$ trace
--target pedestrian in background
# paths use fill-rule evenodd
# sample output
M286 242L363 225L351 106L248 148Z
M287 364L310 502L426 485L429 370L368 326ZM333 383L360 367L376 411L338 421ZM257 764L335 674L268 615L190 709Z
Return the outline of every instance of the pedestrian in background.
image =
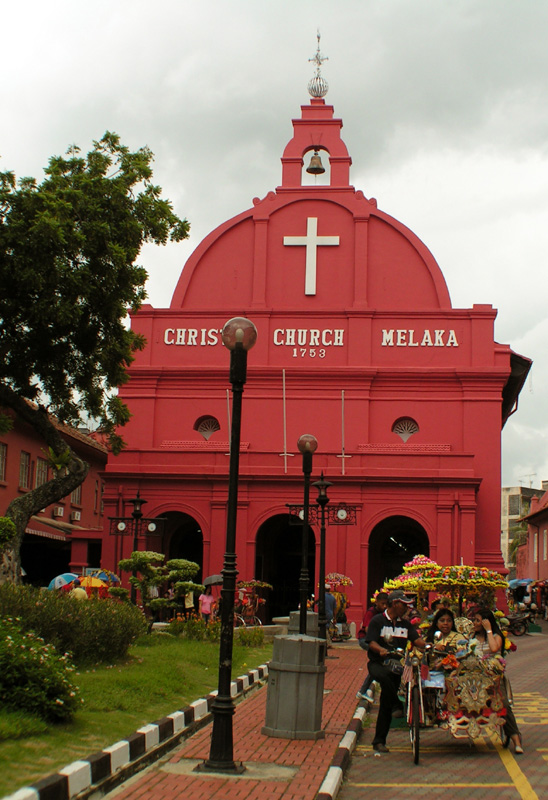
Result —
M215 599L213 595L211 586L207 586L204 593L199 596L199 612L203 620L207 623L209 620L212 612L212 608L215 601Z
M386 609L388 602L388 593L384 592L379 592L376 597L374 603L366 612L363 618L361 627L358 633L358 644L366 651L369 649L366 640L366 635L367 629L373 617L382 612ZM365 700L372 704L374 700L374 694L372 686L374 682L368 671L366 678L356 695L359 700Z
M73 583L73 587L69 594L69 596L79 600L88 600L88 595L85 589L82 587L79 579L75 579Z

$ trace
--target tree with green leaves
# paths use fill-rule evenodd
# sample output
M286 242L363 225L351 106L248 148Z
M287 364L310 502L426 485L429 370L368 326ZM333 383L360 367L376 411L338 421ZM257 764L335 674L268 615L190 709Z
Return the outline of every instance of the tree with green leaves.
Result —
M194 579L200 568L198 564L185 559L171 559L164 564L165 555L152 551L134 551L129 558L120 560L118 565L119 571L133 573L129 579L130 585L139 591L141 604L146 615L152 626L152 615L154 611L177 606L177 599L181 600L188 591L196 592L205 590L203 584L194 583ZM174 597L171 601L166 597L159 598L152 590L167 585L173 587Z
M0 408L10 412L0 415L0 432L8 431L14 413L31 425L46 444L53 470L53 479L13 500L3 514L15 523L17 533L4 552L0 580L18 581L20 572L19 550L27 522L34 513L70 494L85 479L89 466L74 452L63 437L61 424L75 425L92 419L101 427L116 453L124 444L116 430L127 422L131 412L116 394L116 389L127 381L127 367L146 342L124 324L129 309L137 310L145 298L146 270L136 262L143 244L182 240L188 236L189 224L174 213L171 202L161 197L161 188L152 182L152 153L147 146L132 153L114 133L107 132L84 157L76 146L69 149L65 157L51 157L42 184L31 178L16 179L12 172L0 172Z

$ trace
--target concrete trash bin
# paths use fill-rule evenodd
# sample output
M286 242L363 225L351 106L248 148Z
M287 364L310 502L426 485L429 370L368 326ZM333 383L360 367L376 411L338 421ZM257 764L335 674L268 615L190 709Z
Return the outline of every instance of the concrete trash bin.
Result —
M317 739L325 737L321 726L325 667L326 643L323 639L303 635L287 635L274 638L273 656L269 666L265 725L262 729L263 734L279 738L296 739Z
M306 619L306 635L313 637L317 637L319 633L318 613L307 610ZM300 634L300 611L292 611L290 613L288 631L289 634Z

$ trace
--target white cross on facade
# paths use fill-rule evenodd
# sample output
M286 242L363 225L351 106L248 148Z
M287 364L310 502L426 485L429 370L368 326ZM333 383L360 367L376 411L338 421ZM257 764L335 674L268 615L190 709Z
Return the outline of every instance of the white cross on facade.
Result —
M284 245L298 245L306 247L305 291L305 295L316 295L316 289L317 246L339 245L339 236L317 236L318 219L310 216L307 220L307 231L306 236L284 236Z

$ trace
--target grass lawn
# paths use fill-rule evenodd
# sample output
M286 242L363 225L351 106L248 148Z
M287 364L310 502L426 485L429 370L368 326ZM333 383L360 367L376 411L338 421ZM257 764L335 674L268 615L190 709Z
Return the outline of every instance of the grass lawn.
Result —
M174 638L165 634L153 634L142 638L130 648L130 656L126 661L112 665L91 667L79 671L76 682L80 688L84 703L71 723L52 725L22 714L0 710L0 797L4 797L78 759L89 755L128 736L141 726L181 708L217 688L219 644ZM272 645L256 648L243 647L235 643L233 657L233 678L271 659Z

